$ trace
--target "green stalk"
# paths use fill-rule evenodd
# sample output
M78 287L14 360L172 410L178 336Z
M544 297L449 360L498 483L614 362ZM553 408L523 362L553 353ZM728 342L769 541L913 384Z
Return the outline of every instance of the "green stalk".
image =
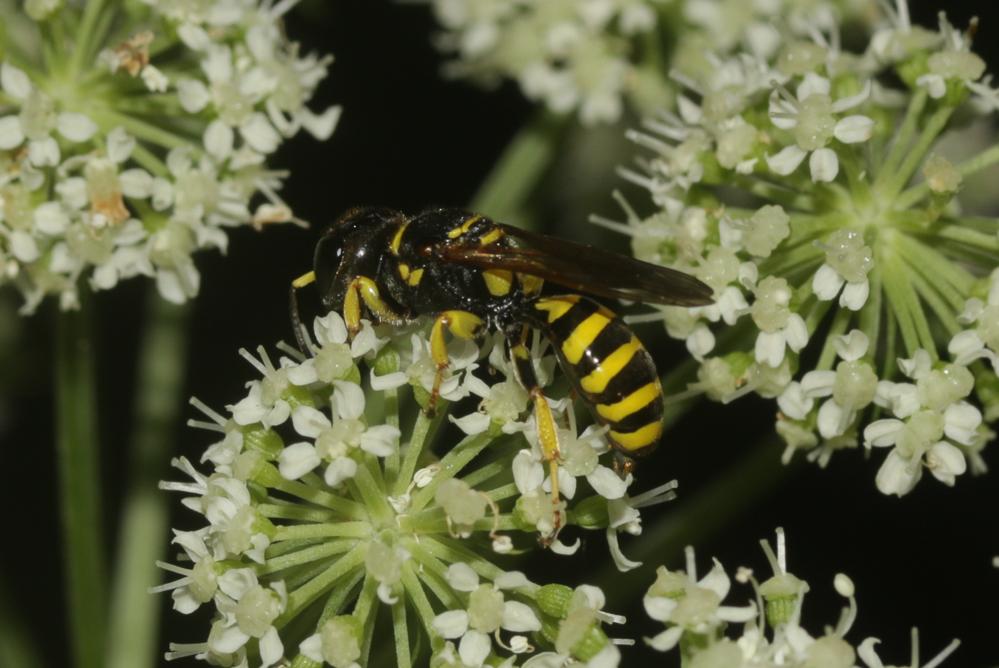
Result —
M535 116L510 142L473 198L471 207L497 220L526 226L522 216L524 204L555 157L560 139L567 124L566 117L539 110Z
M21 668L41 668L41 660L32 634L28 630L17 611L18 607L14 602L4 581L0 579L0 666L7 666Z
M94 40L95 26L102 15L103 0L87 0L82 19L78 29L75 34L75 41L70 63L70 73L74 78L78 76L89 52L91 51Z
M391 611L394 634L397 663L399 668L411 668L412 664L412 659L410 653L410 644L407 620L405 599L401 598L398 602L391 606Z
M889 177L884 186L879 192L890 200L896 198L905 187L948 122L953 112L954 108L948 105L940 108L928 119L915 145L906 153L897 173Z
M959 173L964 177L970 176L999 162L999 145L995 145L960 164L956 167ZM901 193L896 200L895 209L902 210L909 208L920 201L929 194L929 185L923 182Z
M98 445L94 355L89 307L86 295L82 295L80 311L58 313L57 318L55 344L57 463L62 505L61 510L64 566L66 573L71 653L76 668L103 668L107 600L105 566L106 562L101 515L100 454Z
M881 185L883 180L894 171L908 148L910 140L915 131L920 117L926 105L928 98L928 94L925 88L920 87L910 99L905 116L887 157L881 165L876 166L878 174L875 184L876 189Z
M186 332L191 307L168 304L152 287L148 294L149 314L140 352L135 413L135 428L132 434L128 486L124 499L111 601L109 642L106 666L110 668L151 668L155 663L160 601L147 591L162 578L154 562L165 557L169 532L169 498L157 488L157 482L163 478L174 450L177 418L181 410L184 371L187 351Z
M426 445L432 439L447 413L448 407L446 402L439 400L436 415L432 417L427 416L421 409L417 416L409 443L404 450L402 463L392 491L393 496L399 496L405 492L414 474L421 455Z

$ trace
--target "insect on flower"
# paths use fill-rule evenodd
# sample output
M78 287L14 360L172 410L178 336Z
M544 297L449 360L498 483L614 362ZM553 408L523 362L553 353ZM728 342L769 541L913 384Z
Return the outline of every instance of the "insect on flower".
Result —
M434 316L429 345L438 370L426 410L433 413L448 360L445 331L458 338L475 339L489 331L501 332L520 382L531 397L542 453L550 472L553 503L558 507L559 442L554 417L535 374L528 345L535 329L551 341L561 367L600 425L608 427L607 438L629 465L628 455L643 455L654 449L662 433L663 395L654 361L631 330L616 314L583 294L658 304L697 306L712 302L712 289L689 275L586 245L545 236L498 223L482 215L446 208L429 210L413 217L385 208L357 208L346 213L326 231L316 246L313 270L292 282L292 317L300 345L305 349L295 290L316 282L324 308L342 312L351 336L360 331L362 312L378 322L401 325L423 315Z

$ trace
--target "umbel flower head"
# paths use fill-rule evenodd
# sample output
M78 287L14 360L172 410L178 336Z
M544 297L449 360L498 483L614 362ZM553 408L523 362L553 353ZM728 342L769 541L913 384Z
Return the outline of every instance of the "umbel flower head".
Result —
M999 105L982 60L970 50L976 23L961 32L941 16L936 31L911 25L905 0L899 0L861 53L843 50L836 22L788 28L765 54L748 51L716 60L714 69L680 76L685 90L676 103L629 136L651 152L622 174L649 192L656 212L643 218L619 195L628 220L623 224L599 218L595 222L629 234L637 257L687 270L714 288L716 304L696 309L662 308L649 318L662 320L671 336L682 339L701 367L689 390L726 403L751 392L778 401L776 428L787 444L786 459L799 450L823 466L836 450L860 446L887 450L875 482L882 493L903 495L911 491L926 470L949 486L964 472L984 470L980 451L995 435L985 424L999 416L999 271L999 219L966 213L959 203L962 180L999 160L999 145L955 165L938 151L941 137L962 118L993 114Z
M321 140L331 135L340 112L336 106L316 114L306 106L332 58L300 54L298 45L287 40L280 22L295 1L219 0L196 3L158 2L104 3L99 0L83 3L31 0L24 4L25 16L9 9L3 16L12 38L0 49L0 284L13 283L25 297L24 311L32 312L46 295L57 295L63 308L75 308L81 281L100 291L134 275L154 276L160 293L171 302L182 302L197 294L200 279L191 254L202 248L226 249L228 227L296 220L277 193L286 174L268 166L268 159L281 143L303 128Z
M855 668L858 656L866 668L885 668L874 647L881 641L871 636L855 646L845 637L853 625L858 612L852 579L838 572L833 579L833 588L847 602L835 625L827 624L821 635L814 635L801 626L805 594L811 589L809 584L788 571L784 532L777 529L776 552L767 540L760 543L774 575L761 582L750 568L740 567L733 578L740 584L751 584L753 596L744 606L732 606L724 604L733 581L717 559L708 574L698 579L694 548L686 548L686 571L671 571L661 565L656 580L647 591L642 601L649 616L665 625L665 629L645 642L658 651L680 650L684 664L701 667L736 668L746 667ZM961 644L956 639L926 664L919 663L918 632L912 629L912 661L908 668L936 668Z
M193 530L175 531L174 543L182 550L175 564L160 564L177 578L157 589L172 592L175 610L188 615L204 605L214 616L202 642L172 645L167 658L194 656L217 665L272 666L283 660L299 665L366 666L380 605L391 612L399 665L409 665L416 647L429 648L432 666L476 666L511 658L536 666L562 665L571 659L597 666L616 666L619 654L602 625L624 620L602 611L605 598L598 588L534 583L522 573L499 566L504 554L548 545L559 554L572 554L580 543L563 544L554 528L552 504L531 420L522 420L528 401L506 364L501 341L486 341L485 351L469 341L455 340L435 416L424 412L434 378L426 333L417 326L376 331L367 321L352 341L339 313L317 319L307 355L286 347L277 365L261 346L256 356L240 352L261 374L224 416L192 399L209 420L191 423L218 436L201 458L205 472L183 457L173 462L185 480L163 483L162 488L183 494L183 503L205 523ZM622 479L600 463L607 444L595 433L577 435L565 400L555 402L564 445L562 523L570 528L603 530L621 569L638 566L620 554L617 532L641 533L639 507L670 497L673 483L629 498L630 477ZM448 409L468 396L480 402L477 410L457 418ZM489 385L476 374L486 350L497 372ZM440 457L430 448L449 431L465 433L456 443L439 443ZM538 355L539 373L552 368L554 359Z

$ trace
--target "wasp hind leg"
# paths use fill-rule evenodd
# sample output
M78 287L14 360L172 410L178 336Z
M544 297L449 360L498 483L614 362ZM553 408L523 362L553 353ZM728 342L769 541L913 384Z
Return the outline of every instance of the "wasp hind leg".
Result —
M431 329L430 338L431 356L436 365L436 370L430 397L425 411L427 415L435 415L444 374L449 365L450 361L444 334L446 330L458 338L473 340L481 333L484 322L480 317L468 311L454 310L448 310L438 314Z
M561 455L556 424L552 411L537 379L527 342L531 330L525 326L507 332L507 339L510 356L522 386L527 390L531 400L537 426L539 444L544 459L548 466L553 510L551 534L542 540L546 545L554 541L563 525L563 519L558 478Z

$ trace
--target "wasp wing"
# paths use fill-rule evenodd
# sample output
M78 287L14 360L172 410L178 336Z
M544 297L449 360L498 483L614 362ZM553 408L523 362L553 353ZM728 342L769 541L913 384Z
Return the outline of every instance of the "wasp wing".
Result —
M713 300L713 289L694 277L679 271L635 259L588 245L547 236L502 224L496 224L505 234L516 240L517 246L495 242L484 246L458 243L446 244L428 250L446 261L489 269L500 269L532 275L571 289L603 297L666 305L695 306L710 304Z

